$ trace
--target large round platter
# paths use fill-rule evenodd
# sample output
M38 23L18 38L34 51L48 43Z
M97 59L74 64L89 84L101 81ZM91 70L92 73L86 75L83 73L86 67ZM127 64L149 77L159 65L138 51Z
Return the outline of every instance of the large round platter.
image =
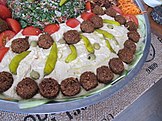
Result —
M150 43L151 39L150 34L150 27L148 19L146 14L144 14L144 21L146 30L146 35L144 41L143 40L144 45L144 49L142 55L138 61L138 62L134 68L123 78L120 79L120 81L115 81L117 82L112 83L110 87L108 86L105 88L88 96L83 96L83 97L71 100L64 101L60 101L48 103L37 107L26 109L20 109L19 107L19 103L17 102L12 101L0 100L0 109L4 111L8 111L20 113L49 113L58 112L67 111L83 107L97 103L105 100L110 97L116 92L118 91L126 85L126 84L131 83L132 78L136 75L137 75L144 63L148 54L149 50ZM144 8L140 0L136 0L136 2L139 7L143 12L144 10Z

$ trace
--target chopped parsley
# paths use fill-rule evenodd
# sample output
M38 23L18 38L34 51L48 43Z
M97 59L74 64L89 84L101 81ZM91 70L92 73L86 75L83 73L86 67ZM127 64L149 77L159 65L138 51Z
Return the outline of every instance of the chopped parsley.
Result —
M13 18L18 20L22 26L23 28L30 25L41 28L44 28L45 25L52 23L61 23L65 22L68 18L78 17L83 10L84 12L85 6L85 1L83 0L69 0L62 6L61 7L59 6L60 0L37 0L34 2L30 2L26 0L7 0L9 8L11 8Z

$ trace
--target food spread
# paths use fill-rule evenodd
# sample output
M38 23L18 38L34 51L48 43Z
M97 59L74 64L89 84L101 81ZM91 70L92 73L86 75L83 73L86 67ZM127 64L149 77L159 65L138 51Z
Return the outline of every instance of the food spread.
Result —
M63 101L67 97L71 99L92 94L107 87L112 83L119 80L128 73L134 67L133 64L137 62L139 56L142 52L143 42L145 35L143 30L144 24L141 18L139 19L134 15L128 15L122 14L122 11L118 7L118 1L99 1L101 0L85 1L76 0L72 1L58 1L60 0L53 1L49 0L35 1L26 1L20 0L18 4L28 5L36 5L38 6L35 8L28 6L27 12L29 13L29 9L33 9L33 15L39 16L38 18L45 15L47 19L51 13L47 12L42 14L35 13L37 7L46 9L42 4L50 6L48 8L56 7L53 12L64 9L73 1L72 12L76 9L80 12L67 14L63 22L65 23L59 23L57 14L53 13L54 18L49 17L52 21L45 19L34 20L34 16L27 19L28 15L27 14L23 15L25 8L15 8L15 1L8 0L7 5L11 10L10 10L4 5L0 5L4 7L8 14L4 15L0 13L0 26L2 23L2 27L0 37L0 83L0 92L4 95L16 100L36 98L37 99L42 99L44 98ZM26 19L26 26L22 26L22 20ZM74 4L82 3L80 7ZM24 17L18 15L20 14L24 16ZM33 20L29 22L30 18ZM10 11L11 13L12 10L12 19ZM65 13L61 14L65 16Z

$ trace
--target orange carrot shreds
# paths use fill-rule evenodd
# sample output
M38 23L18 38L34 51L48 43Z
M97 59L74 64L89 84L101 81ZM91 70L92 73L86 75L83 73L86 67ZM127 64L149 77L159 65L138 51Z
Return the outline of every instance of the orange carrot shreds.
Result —
M119 5L120 4L131 3L134 1L130 0L118 0Z
M127 4L119 5L119 8L122 10L123 14L127 14L125 15L129 14L133 14L134 15L142 13L141 12L141 10L135 5L131 3Z
M127 15L128 14L134 15L141 14L142 14L141 10L139 9L137 5L132 1L134 0L118 0L119 5L117 6L122 10L123 14Z

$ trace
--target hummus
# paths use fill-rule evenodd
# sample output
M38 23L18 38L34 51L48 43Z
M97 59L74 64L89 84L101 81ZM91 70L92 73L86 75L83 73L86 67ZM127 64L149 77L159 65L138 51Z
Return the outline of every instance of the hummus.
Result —
M93 45L93 43L98 43L102 47L98 50L95 50L96 59L94 60L89 60L87 59L87 55L89 54L86 49L82 40L76 44L75 45L78 54L77 58L73 61L69 63L65 63L66 58L70 52L69 46L66 44L61 44L60 41L63 37L63 33L64 33L69 30L75 30L80 31L80 25L73 29L69 27L64 23L63 22L60 26L60 30L51 35L55 42L56 42L58 49L58 57L55 68L51 74L45 77L45 78L50 77L56 79L60 84L63 79L70 77L75 77L79 79L80 75L84 72L87 71L91 71L95 73L96 73L95 70L99 67L105 65L107 66L110 59L114 57L117 57L117 55L111 52L107 47L104 39L102 35L97 33L98 32L90 33L83 33L83 35L87 37ZM31 51L29 55L22 60L19 65L17 71L17 75L13 75L14 78L14 82L11 88L5 92L3 93L8 96L16 99L20 99L20 97L16 95L15 89L18 83L19 82L25 77L30 77L30 73L33 69L34 70L40 73L40 78L35 81L39 84L42 79L44 78L44 74L43 72L47 57L50 52L50 49L45 49L39 48L38 46L36 47L30 47L29 50ZM114 41L111 41L111 45L113 49L114 49L116 53L125 46L123 46L123 45L126 40L128 39L127 35L128 31L126 27L122 26L118 26L112 25L115 27L112 29L108 28L106 23L104 26L100 29L105 30L114 35L119 44L118 46ZM16 54L12 52L11 48L5 56L0 64L0 70L3 71L8 71L9 73L9 63L10 63L12 59ZM10 47L13 40L17 38L25 38L20 31L15 37L8 42L7 41L6 47ZM38 41L38 38L41 35L37 36L30 36L29 38L29 42L34 41L32 40ZM102 18L105 19L113 20L115 19L111 17L103 14ZM138 30L140 34L141 37L139 42L137 43L142 43L143 39L143 34ZM44 98L38 94L33 98ZM81 22L83 21L80 16L77 19ZM128 69L128 65L124 63L125 69ZM103 84L101 84L97 87L103 86ZM116 78L119 76L117 75L114 77Z

